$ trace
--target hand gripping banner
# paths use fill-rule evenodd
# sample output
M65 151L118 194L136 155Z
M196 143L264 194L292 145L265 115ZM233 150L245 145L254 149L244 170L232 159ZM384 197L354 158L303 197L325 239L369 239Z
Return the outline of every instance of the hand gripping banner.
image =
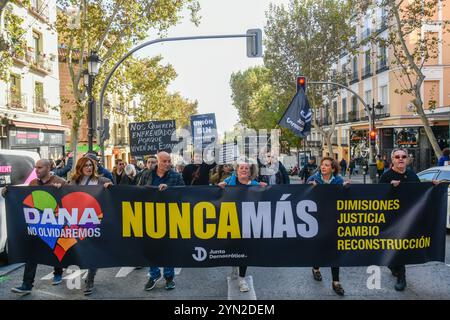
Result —
M116 186L106 189L100 186L66 186L59 189L52 187L9 187L6 198L8 245L11 262L30 262L58 266L78 265L82 268L95 267L144 266L206 267L239 265L272 267L349 266L416 264L431 261L445 261L445 233L448 184L433 185L429 183L403 183L396 188L389 184L340 186L334 185L294 185L259 187L228 187L224 190L212 186L170 187L163 192L152 187Z

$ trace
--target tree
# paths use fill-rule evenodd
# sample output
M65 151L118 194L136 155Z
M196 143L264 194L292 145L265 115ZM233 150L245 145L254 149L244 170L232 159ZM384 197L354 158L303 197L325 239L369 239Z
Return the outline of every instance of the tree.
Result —
M296 89L296 77L300 75L306 76L309 81L329 81L342 76L338 73L333 75L330 71L343 51L351 51L350 40L356 30L349 23L352 7L351 1L335 0L291 0L287 8L283 5L277 6L271 5L267 15L268 21L265 29L266 37L266 49L264 59L264 64L270 71L270 81L279 100L279 104L287 106ZM325 104L325 99L331 107L332 92L326 93L327 99L322 88L309 85L308 94L312 103L313 114L317 113ZM315 121L313 122L314 128L320 132L326 139L330 153L332 153L331 140L334 130L336 121L332 107L324 109L329 113L332 122L331 127L326 131Z
M10 69L13 63L13 56L19 57L24 55L25 51L26 40L24 37L25 31L21 26L23 22L22 18L14 14L10 3L14 3L17 5L28 6L29 1L20 1L16 0L14 1L0 0L0 80L7 81L9 80L9 75Z
M183 98L179 93L169 94L168 87L171 81L175 79L177 75L174 69L170 64L165 66L159 65L163 57L160 56L149 59L135 60L127 67L126 76L128 80L126 81L129 85L129 92L131 97L138 97L140 101L139 108L132 111L136 121L161 120L167 120L174 119L179 127L188 126L190 116L196 113L198 104L197 101L192 102Z
M94 90L95 94L99 93L99 88L114 63L134 45L148 36L148 31L152 28L157 29L161 34L179 20L181 10L187 7L191 11L193 23L198 23L197 13L199 9L198 0L136 0L132 1L120 0L89 1L85 0L59 0L59 6L64 10L76 6L80 16L79 25L74 25L71 18L63 12L58 15L57 30L66 48L66 55L71 81L71 85L76 108L72 115L71 140L71 149L76 153L78 141L78 132L81 121L85 114L87 108L86 90L82 84L82 73L85 68L87 57L92 49L100 54L103 63L100 72L96 79ZM123 83L119 83L116 76L110 83L108 88L110 92L120 88Z
M439 158L442 154L425 112L425 107L432 111L436 106L436 102L431 101L430 105L425 106L421 93L421 91L425 78L424 69L429 61L438 57L439 51L439 44L443 44L443 40L430 33L421 35L424 27L428 25L434 25L441 26L444 33L448 32L449 20L437 21L435 17L439 6L445 6L444 1L436 0L410 1L400 0L384 0L380 3L375 3L375 1L364 0L359 2L359 7L361 12L365 12L372 6L383 6L387 8L387 22L388 33L387 37L383 37L379 34L374 34L369 40L378 45L384 47L391 48L393 53L393 58L390 63L394 67L400 87L396 92L401 95L407 95L411 97L411 102L414 106L417 113L423 124L425 132L429 140L435 154Z
M124 79L123 83L127 86L128 98L139 98L139 108L134 108L132 114L136 121L161 120L169 120L174 119L179 127L188 126L190 116L197 112L197 101L192 102L185 99L178 93L172 94L168 93L168 86L171 81L175 79L177 75L173 67L169 64L164 66L160 64L162 57L157 55L157 57L140 59L130 59L125 62L125 69L122 75Z
M230 85L232 90L232 96L233 104L238 112L240 123L247 128L258 130L261 129L270 129L276 127L286 108L285 99L279 96L270 82L270 70L263 66L257 66L232 74L230 81ZM281 145L282 149L287 149L293 145L297 145L299 138L294 135L287 129L281 128L282 132L281 141ZM285 152L288 150L281 150Z

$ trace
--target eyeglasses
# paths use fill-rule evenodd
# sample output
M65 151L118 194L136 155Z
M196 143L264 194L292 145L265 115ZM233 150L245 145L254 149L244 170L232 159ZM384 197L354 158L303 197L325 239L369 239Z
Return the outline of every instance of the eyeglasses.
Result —
M405 155L401 156L397 155L393 157L396 159L406 159L408 156Z
M93 164L91 163L87 163L82 167L93 167Z

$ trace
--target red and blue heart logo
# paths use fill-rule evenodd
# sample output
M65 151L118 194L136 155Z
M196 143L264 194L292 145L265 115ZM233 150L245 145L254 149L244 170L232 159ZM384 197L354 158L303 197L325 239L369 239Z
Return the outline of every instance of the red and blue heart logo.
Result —
M103 213L100 205L95 198L89 194L82 192L75 192L65 195L61 200L60 205L50 193L42 190L35 190L23 201L25 218L28 228L28 233L32 235L38 236L50 247L60 262L65 255L73 246L87 238L100 236L100 224L103 217Z

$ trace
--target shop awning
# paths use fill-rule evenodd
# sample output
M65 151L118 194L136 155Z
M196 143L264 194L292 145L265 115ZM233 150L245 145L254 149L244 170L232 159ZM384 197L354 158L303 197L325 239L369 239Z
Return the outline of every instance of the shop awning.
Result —
M66 127L68 126L59 125L55 125L38 123L34 123L18 121L12 121L13 125L20 128L28 128L45 130L60 131L65 131L70 128Z

